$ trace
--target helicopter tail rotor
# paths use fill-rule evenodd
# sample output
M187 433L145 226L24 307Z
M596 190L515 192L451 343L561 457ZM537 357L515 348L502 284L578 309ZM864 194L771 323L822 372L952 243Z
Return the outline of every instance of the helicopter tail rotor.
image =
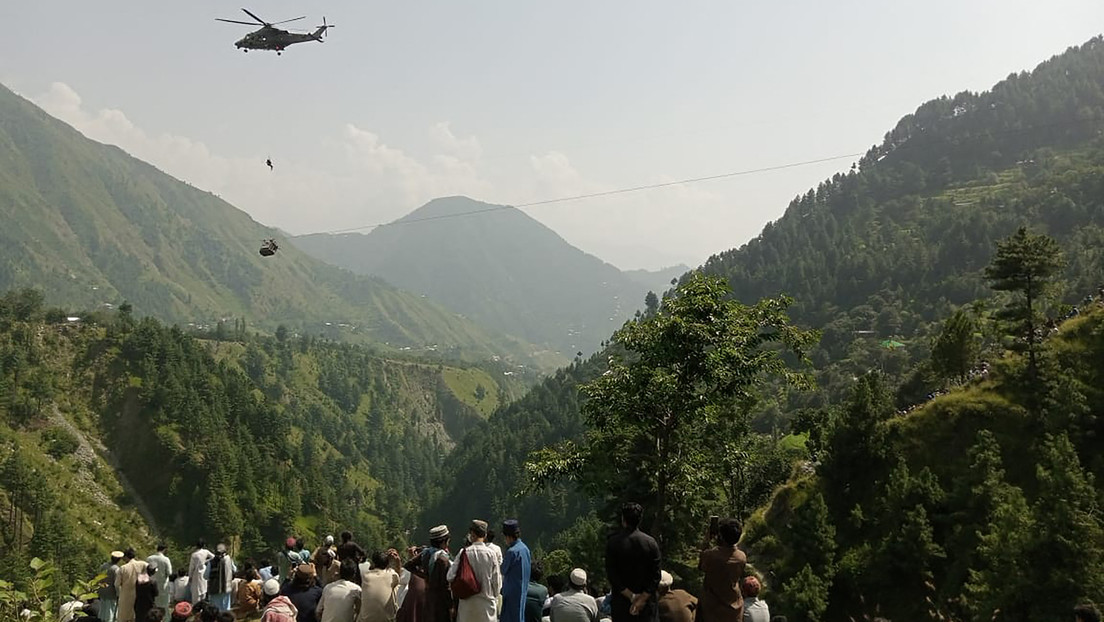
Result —
M336 27L332 24L328 24L325 17L323 17L323 25L317 27L317 29L312 35L315 40L322 42L326 32L330 28Z

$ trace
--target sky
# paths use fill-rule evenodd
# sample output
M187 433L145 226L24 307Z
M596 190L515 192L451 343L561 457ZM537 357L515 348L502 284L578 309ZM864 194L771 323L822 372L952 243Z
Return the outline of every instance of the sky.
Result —
M5 0L0 3L0 81L97 141L113 144L177 177L214 192L264 223L294 234L342 230L389 222L436 197L460 194L495 204L518 205L666 182L767 168L863 152L925 100L966 90L983 91L1011 73L1027 69L1104 31L1104 3L1099 0L869 0L744 2L736 0L409 0L250 0L249 9L271 22L306 15L288 27L335 23L324 45L311 42L292 46L282 54L237 51L232 44L251 29L215 21L216 17L246 20L238 4L223 1L75 0ZM829 162L599 198L550 203L522 209L579 247L625 270L700 263L713 254L744 244L782 214L790 200L858 159L846 156Z

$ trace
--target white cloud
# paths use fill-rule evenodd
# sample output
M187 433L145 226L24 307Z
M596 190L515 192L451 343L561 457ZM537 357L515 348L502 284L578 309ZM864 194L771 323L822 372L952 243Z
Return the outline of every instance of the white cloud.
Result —
M429 135L434 144L447 154L462 160L474 161L480 159L483 154L483 149L477 137L471 136L464 138L457 137L453 131L449 122L443 121L432 126L429 131Z
M150 133L135 125L121 109L90 109L70 86L58 82L33 100L46 110L95 140L117 146L179 178L218 195L251 214L256 220L296 233L343 229L387 222L438 196L461 194L494 202L526 202L611 191L615 186L593 180L579 170L564 152L550 151L528 157L528 166L510 170L502 161L493 167L483 162L484 150L476 136L458 136L447 121L426 128L433 153L421 159L387 142L377 132L348 123L323 139L338 145L327 161L276 160L274 172L264 166L265 154L230 157L213 153L202 141L169 133ZM717 230L708 220L716 214L721 198L700 188L677 186L660 190L536 207L526 211L562 234L569 242L625 268L666 264L673 255L653 253L650 249L698 247ZM719 241L701 252L701 257L724 247Z
M113 144L179 178L225 198L266 224L275 225L296 233L361 226L389 221L440 195L467 194L478 197L491 195L495 187L481 176L472 159L482 152L476 137L457 138L444 122L429 129L442 153L421 161L385 142L377 133L348 123L335 138L341 147L332 162L276 161L274 172L264 166L265 156L227 157L214 154L204 143L169 133L151 134L137 127L122 111L114 109L89 110L70 86L58 82L33 100L44 109L98 142Z

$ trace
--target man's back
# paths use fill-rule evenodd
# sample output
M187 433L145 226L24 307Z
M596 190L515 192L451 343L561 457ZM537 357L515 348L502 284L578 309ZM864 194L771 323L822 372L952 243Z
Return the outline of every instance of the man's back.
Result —
M766 602L758 599L757 597L749 597L744 600L743 622L770 622L770 617L769 607Z
M361 597L361 587L349 581L340 579L328 584L323 590L317 608L321 615L319 616L320 622L352 622L355 618Z
M623 530L611 536L607 543L606 557L607 571L615 596L623 589L628 589L635 594L643 593L656 594L660 577L660 553L658 545L652 537L636 528L635 530Z
M367 569L363 563L361 567L362 587L360 612L357 619L360 622L387 622L395 619L398 607L396 596L396 592L399 582L398 574L389 569Z
M572 589L558 594L553 597L551 605L551 622L598 622L598 606L596 600L588 594L582 591Z
M159 552L149 556L146 560L149 568L157 570L154 576L160 592L167 592L170 574L172 573L172 564L168 557L162 553Z
M703 617L711 622L741 622L740 612L742 601L739 583L744 574L746 566L746 555L736 547L715 547L702 551L699 558L699 569L703 571L703 587L701 595L701 606Z

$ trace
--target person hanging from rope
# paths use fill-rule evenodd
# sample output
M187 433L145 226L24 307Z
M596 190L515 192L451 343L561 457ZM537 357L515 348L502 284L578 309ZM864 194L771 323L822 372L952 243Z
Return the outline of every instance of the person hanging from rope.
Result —
M271 159L269 158L270 159L266 159L266 165L271 169L269 170L274 170L273 164Z

